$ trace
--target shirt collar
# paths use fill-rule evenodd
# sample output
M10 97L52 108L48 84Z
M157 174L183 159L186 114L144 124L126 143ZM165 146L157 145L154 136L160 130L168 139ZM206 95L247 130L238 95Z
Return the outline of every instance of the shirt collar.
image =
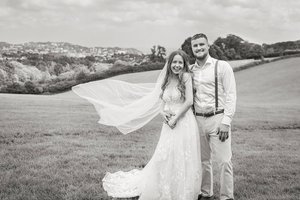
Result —
M197 62L196 60L195 63L196 64L194 64L196 68L203 68L207 66L208 65L214 64L213 63L213 59L208 53L208 57L204 65L202 66L204 67L200 67Z

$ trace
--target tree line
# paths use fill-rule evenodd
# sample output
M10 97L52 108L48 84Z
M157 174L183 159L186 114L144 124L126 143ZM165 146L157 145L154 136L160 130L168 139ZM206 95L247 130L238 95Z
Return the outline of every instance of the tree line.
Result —
M104 65L98 57L92 56L88 56L80 58L74 57L70 57L63 55L28 53L23 52L13 53L2 53L4 60L0 61L0 92L11 93L28 93L32 94L51 93L55 93L68 90L73 86L80 83L101 79L120 74L141 71L162 69L166 58L166 48L160 45L154 45L151 49L150 55L135 55L121 54L115 55L109 60L105 60L108 66ZM262 59L266 57L279 57L285 55L300 54L300 41L291 41L272 44L265 44L261 45L248 42L237 36L230 34L224 38L220 37L215 40L210 46L209 52L212 57L223 60L256 59ZM191 47L191 37L185 39L181 47L190 57L192 63L194 59ZM132 64L128 61L137 60L140 62Z

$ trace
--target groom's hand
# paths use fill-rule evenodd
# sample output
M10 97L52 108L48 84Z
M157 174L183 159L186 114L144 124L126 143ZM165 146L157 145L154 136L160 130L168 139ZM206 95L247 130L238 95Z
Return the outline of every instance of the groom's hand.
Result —
M219 135L219 139L223 142L227 139L228 139L229 135L229 125L221 124L218 129L218 131L217 135Z

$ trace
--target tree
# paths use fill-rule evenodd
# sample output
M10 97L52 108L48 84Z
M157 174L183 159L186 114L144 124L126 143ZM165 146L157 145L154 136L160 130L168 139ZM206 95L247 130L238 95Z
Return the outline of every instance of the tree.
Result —
M261 45L255 44L253 44L250 49L249 51L248 58L260 59L263 55L263 47L262 49Z
M251 44L246 41L245 41L241 43L239 47L239 51L238 51L240 56L241 56L242 59L247 59L248 57L249 51L251 47Z
M32 65L33 66L37 66L39 62L41 59L39 54L37 53L29 53L27 57L28 62L29 62L28 64ZM26 63L27 63L27 62L24 62Z
M234 60L236 56L236 52L234 48L229 48L231 49L227 49L225 52L226 56L229 60Z
M215 45L219 47L222 52L224 52L226 48L225 39L224 39L220 37L219 37L214 41L213 45Z
M57 63L54 67L54 72L56 76L57 76L63 72L63 65L59 63Z
M236 50L234 51L237 51L239 47L240 43L242 43L244 40L241 38L235 35L231 34L227 35L227 36L225 40L226 49L230 49L232 48Z
M7 71L3 71L5 70L0 69L0 85L4 85L4 83L5 83L8 76L6 72Z
M7 85L6 91L9 93L24 93L25 90L24 85L19 84L21 83L16 82L12 82L12 83Z
M47 71L47 63L43 61L39 61L36 66L37 70L38 68L39 70L44 72Z
M94 62L95 64L96 60L94 56L87 56L83 59L85 59L86 63L85 65L88 66L89 69L93 64Z
M195 58L192 51L191 44L191 37L188 37L181 46L181 50L182 50L187 54L189 58L189 62L191 63L195 61Z
M166 51L165 47L158 45L157 48L158 49L157 56L163 60L164 60L164 59L166 55Z
M64 66L67 64L73 64L74 62L75 61L71 58L67 56L60 56L54 59L56 60L53 60L57 63L59 63Z
M151 48L150 61L155 62L163 62L165 61L166 51L165 47L159 45L155 46L155 45Z
M35 86L33 82L29 81L26 81L24 85L25 88L27 93L31 94L35 94L36 92Z
M271 48L267 48L265 51L265 52L268 56L268 54L273 54L275 52L273 47L269 47Z
M244 42L248 43L241 38L235 35L231 34L229 34L224 38L218 37L216 41L215 40L214 45L218 46L224 53L224 57L225 55L227 59L231 60L236 59L241 59L243 56L241 52L240 54L241 49L245 47Z
M95 62L96 60L94 56L86 56L85 59L91 62Z
M86 74L84 70L79 71L76 75L76 78L75 79L79 81L82 80L86 79L88 75Z
M221 49L220 47L214 44L213 43L210 47L209 52L212 57L216 59L223 60L228 60L225 54Z

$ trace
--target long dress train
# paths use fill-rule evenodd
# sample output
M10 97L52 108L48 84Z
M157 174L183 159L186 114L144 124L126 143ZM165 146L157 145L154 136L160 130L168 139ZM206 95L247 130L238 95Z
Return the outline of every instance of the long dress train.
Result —
M163 124L160 137L157 146L153 155L149 162L142 170L136 169L126 172L121 171L114 173L107 173L103 179L103 187L109 196L120 198L125 198L139 196L139 200L195 200L200 192L201 182L201 169L200 144L197 123L191 108L178 121L175 128L171 129L167 124ZM180 93L176 87L167 87L162 98L166 102L163 110L175 112L179 109L183 102L180 98Z

